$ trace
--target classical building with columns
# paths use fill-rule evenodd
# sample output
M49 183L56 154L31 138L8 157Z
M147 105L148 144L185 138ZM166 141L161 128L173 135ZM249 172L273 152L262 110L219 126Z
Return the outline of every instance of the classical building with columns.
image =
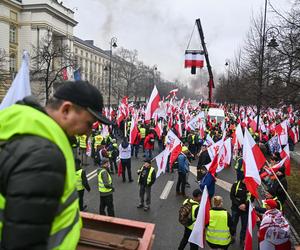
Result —
M114 57L110 58L110 53L95 46L93 40L83 40L73 35L73 30L77 23L74 17L74 11L64 6L63 3L56 0L0 0L0 51L6 55L4 64L0 62L0 74L8 76L12 79L18 70L21 63L23 50L27 50L32 56L34 47L36 49L43 44L40 44L44 37L50 37L54 44L67 46L75 57L78 66L83 80L88 80L103 92L105 102L107 102L108 89L109 83L109 61L112 60L112 83L115 77L114 69L117 62ZM38 82L31 82L33 93L42 91L45 86ZM0 76L0 102L7 91L7 86L3 89ZM112 95L112 103L117 102Z

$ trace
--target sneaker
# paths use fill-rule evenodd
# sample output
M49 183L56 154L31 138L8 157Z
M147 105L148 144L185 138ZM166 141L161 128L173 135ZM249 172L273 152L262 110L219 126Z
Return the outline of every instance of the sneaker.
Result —
M147 211L151 208L149 206L145 206L144 209L144 211Z
M140 204L136 207L139 208L143 208L145 206L142 204Z
M133 180L129 180L129 182L133 182Z
M181 192L176 192L176 195L179 196L181 195Z

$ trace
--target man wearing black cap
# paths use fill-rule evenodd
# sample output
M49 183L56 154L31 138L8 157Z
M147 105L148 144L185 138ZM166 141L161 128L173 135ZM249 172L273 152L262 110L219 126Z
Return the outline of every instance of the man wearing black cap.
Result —
M75 135L89 134L93 123L98 120L103 123L109 124L108 120L102 116L103 99L99 91L89 83L84 81L62 83L44 109L31 97L26 97L17 104L0 111L0 240L1 238L0 249L75 249L79 239L81 223L79 213L79 205L76 187L75 165L70 140Z
M139 191L140 200L140 204L136 207L140 208L144 208L144 211L148 211L150 209L151 197L151 187L154 183L156 179L156 173L155 169L151 166L151 160L146 159L145 161L144 159L144 164L137 172L139 176L138 179L138 183L140 187L140 193ZM146 192L146 204L144 207L144 198Z

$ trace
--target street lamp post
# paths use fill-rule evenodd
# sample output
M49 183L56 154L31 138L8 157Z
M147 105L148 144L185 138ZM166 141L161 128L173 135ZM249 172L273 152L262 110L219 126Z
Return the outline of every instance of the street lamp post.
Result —
M157 71L157 65L155 65L153 66L153 86L151 91L152 91L155 85L155 72ZM151 93L152 93L152 92Z
M279 34L279 30L275 27L271 27L266 31L267 8L267 6L268 0L265 0L264 14L263 25L262 37L261 48L259 70L259 79L258 83L259 83L258 89L257 104L257 124L256 131L258 131L259 127L259 123L261 108L263 80L264 57L265 46L267 33L272 29L275 29ZM274 47L272 48L278 47L278 45L276 41L274 33L273 32L272 38L270 42L267 46L270 47Z
M109 86L108 101L108 105L109 109L111 105L111 93L112 77L112 48L116 48L117 46L116 41L117 43L117 39L118 38L114 37L112 39L111 37L110 46L110 53L109 70Z
M227 66L227 89L228 87L227 92L227 102L229 102L230 96L228 95L229 91L228 93L229 89L230 75L230 61L228 60L226 60L225 65L226 68Z
M259 123L261 107L262 90L263 82L263 64L264 58L265 40L266 21L267 13L267 1L269 0L265 0L264 14L263 25L262 37L261 50L260 56L259 75L259 82L258 80L259 86L257 100L257 126L256 131L258 131L259 127Z

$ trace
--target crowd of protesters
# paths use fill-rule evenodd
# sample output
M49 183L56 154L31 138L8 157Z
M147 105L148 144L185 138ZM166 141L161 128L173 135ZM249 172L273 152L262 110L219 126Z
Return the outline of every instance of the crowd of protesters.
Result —
M176 195L187 197L185 189L189 184L188 177L189 167L194 160L197 167L197 179L199 183L199 192L203 192L205 186L207 187L209 196L215 205L212 209L210 223L206 225L209 232L206 239L210 247L227 249L229 245L236 241L238 235L241 248L245 243L246 229L248 221L248 215L249 203L255 201L247 189L244 180L242 152L241 148L236 148L232 145L233 154L232 165L236 172L236 182L231 186L230 197L232 204L230 213L222 213L223 198L215 195L216 174L212 175L205 167L212 161L208 152L208 147L222 139L230 138L234 139L236 129L239 123L242 129L247 128L255 141L273 166L283 159L280 153L286 145L281 145L278 141L270 143L271 139L279 135L276 126L287 119L289 129L300 126L298 116L291 116L289 112L270 113L263 115L261 119L264 125L264 129L256 125L257 120L251 118L251 113L244 108L238 109L236 105L220 107L225 110L225 117L220 122L215 118L205 117L205 131L194 130L184 126L178 132L178 121L185 125L184 115L173 115L174 120L170 123L171 117L154 119L149 123L144 123L142 113L137 125L138 131L133 141L129 143L132 116L130 115L117 126L110 127L104 136L103 127L99 124L95 124L91 137L78 138L77 145L78 149L77 154L85 164L87 150L97 166L102 166L105 159L109 159L110 165L108 169L109 174L118 173L126 183L126 171L129 183L133 181L131 173L131 157L142 158L146 161L139 171L140 197L140 203L137 207L146 211L150 208L151 188L155 180L155 171L151 164L151 160L155 157L154 150L157 144L156 152L161 153L166 148L166 136L171 129L182 142L182 150L173 164L168 161L166 172L178 172L178 181L176 187ZM260 171L265 189L262 196L266 201L258 203L255 207L259 221L264 221L267 215L271 221L273 215L278 218L282 218L282 223L287 223L283 216L286 199L287 182L285 165L275 170L275 176L271 174L267 163ZM219 220L219 218L229 221L227 225L220 226L228 229L228 238L223 242L213 241L214 237L219 238L213 232L219 228L213 229L214 219ZM261 249L265 249L265 241L266 229L263 234L259 229L259 240L262 244ZM194 116L203 111L207 111L208 107L202 106L190 111ZM296 142L288 132L288 142L289 150L292 151ZM288 234L286 230L286 241L282 241L283 247L278 249L288 249L290 243ZM162 123L161 134L157 134L155 127L158 122ZM241 221L241 228L239 234L237 230L238 221ZM184 240L186 244L187 233L192 232L189 228L185 233ZM146 194L146 204L144 204L144 194ZM178 249L183 249L183 242ZM191 249L197 249L193 244ZM219 217L223 214L226 217ZM197 216L194 216L194 223ZM294 131L299 133L299 129Z

